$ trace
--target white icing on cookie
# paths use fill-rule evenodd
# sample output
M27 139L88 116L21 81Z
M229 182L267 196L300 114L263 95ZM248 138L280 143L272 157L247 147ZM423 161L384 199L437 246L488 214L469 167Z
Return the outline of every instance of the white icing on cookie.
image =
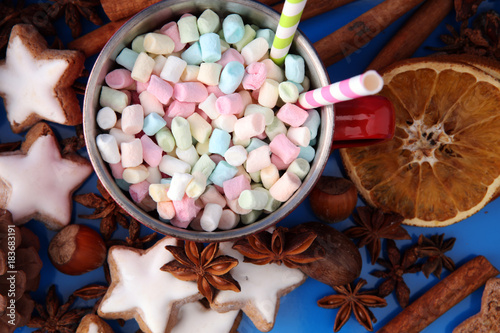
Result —
M89 326L88 331L86 332L91 333L97 333L99 332L99 328L97 324L93 323L90 323Z
M184 333L188 332L209 333L229 333L238 315L239 310L231 311L224 313L220 313L210 309L206 309L200 302L192 302L184 305L180 308L178 318L179 316L179 321L171 331L171 333Z
M62 227L68 224L71 218L71 193L93 172L90 163L83 164L62 158L55 139L53 135L45 135L37 138L30 147L26 155L20 153L16 154L0 155L0 178L8 186L6 203L2 208L9 210L12 214L14 222L18 224L25 222L27 217L36 216L43 216Z
M24 40L17 36L10 39L7 50L5 65L0 66L0 91L8 102L7 109L8 109L7 116L10 123L22 123L33 113L38 114L41 118L60 123L64 123L66 119L65 113L58 100L54 89L69 65L64 59L53 59L47 60L34 58L30 51L26 46Z
M148 330L139 323L142 330L161 333L165 332L172 308L176 302L199 295L196 282L181 281L171 274L160 270L163 265L175 259L171 253L164 248L168 245L176 245L176 240L166 236L147 251L139 251L121 246L111 248L108 254L109 265L116 265L116 270L112 270L112 282L99 308L100 315L104 317L108 314L134 312L134 317L139 316L146 326Z
M237 259L240 263L230 271L234 279L238 281L241 287L241 292L237 293L230 291L219 291L214 300L212 307L215 309L222 308L229 303L241 303L245 305L241 308L255 323L255 319L265 320L271 327L274 323L275 313L279 304L278 294L283 290L288 288L295 287L304 282L306 277L299 269L291 269L283 265L272 264L262 265L256 265L249 263L245 263L243 255L237 251L232 249L233 242L224 242L220 244L220 254L228 255ZM253 314L256 309L257 317Z

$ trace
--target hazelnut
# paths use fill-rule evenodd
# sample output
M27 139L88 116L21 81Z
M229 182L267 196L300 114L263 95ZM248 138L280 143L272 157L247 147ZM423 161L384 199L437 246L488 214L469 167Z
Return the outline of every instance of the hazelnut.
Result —
M104 241L98 232L84 225L73 224L65 227L54 236L49 245L48 252L50 260L56 268L63 273L70 275L80 275L93 270L103 265L107 252Z
M324 222L331 223L343 221L349 217L353 211L357 203L357 196L358 194L354 184L349 180L343 178L328 176L321 176L309 196L310 205L316 217Z

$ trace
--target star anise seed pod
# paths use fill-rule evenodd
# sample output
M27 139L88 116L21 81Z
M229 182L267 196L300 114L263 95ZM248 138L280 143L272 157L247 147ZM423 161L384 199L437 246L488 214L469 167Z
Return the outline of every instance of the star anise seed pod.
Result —
M306 264L322 258L325 255L319 251L307 251L317 237L313 232L299 233L289 232L289 229L285 227L278 227L271 233L265 231L249 236L236 242L232 247L245 256L244 261L259 265L264 265L270 263L283 264L290 268L297 268L302 264Z
M456 15L456 19L458 22L466 20L471 17L475 14L479 5L484 0L454 0L454 3Z
M416 252L419 257L428 259L422 266L422 271L427 278L432 273L438 278L440 278L443 266L450 271L455 271L455 262L443 253L450 251L453 247L456 239L452 238L444 240L444 234L440 235L434 235L429 238L422 235L419 236Z
M79 289L73 292L73 296L75 296L87 301L96 299L96 302L92 310L93 313L97 313L97 310L101 302L109 287L109 285L105 286L97 284L90 284Z
M79 37L82 29L81 24L81 16L96 25L102 25L103 21L98 14L98 8L100 5L100 0L55 0L51 9L55 18L62 16L64 13L65 22L71 30L73 39Z
M12 142L4 143L0 144L0 153L5 152L11 152L16 150L20 147L21 143L21 141L16 141L18 142Z
M171 252L175 259L164 265L160 270L171 273L177 278L184 281L197 281L199 291L211 304L215 296L216 290L231 290L237 292L241 291L240 284L230 275L229 271L238 264L238 260L229 256L223 255L216 257L219 247L219 243L210 243L204 249L202 244L189 241L185 241L184 246L166 246L166 249Z
M141 225L138 221L131 217L128 228L129 236L126 237L125 240L119 239L112 239L106 242L106 245L108 248L115 245L121 245L139 249L144 249L145 245L146 244L152 241L157 237L157 233L153 233L140 237Z
M386 240L388 260L380 258L376 262L388 270L386 271L375 271L370 274L379 278L385 279L379 287L379 296L385 297L392 293L395 289L396 293L396 297L400 306L404 308L409 304L410 290L406 284L403 277L404 274L420 272L421 268L421 265L416 263L418 259L416 252L415 247L413 246L406 250L402 256L394 241L392 240Z
M353 215L354 221L357 225L346 230L344 234L353 239L359 239L357 245L360 249L365 244L371 256L371 262L372 266L376 262L381 250L381 238L397 240L407 239L411 239L411 237L405 229L400 225L404 221L404 217L397 213L392 212L386 213L379 209L365 206L363 207L358 207L356 211Z
M327 296L318 301L318 306L329 309L340 308L335 319L334 328L334 332L338 332L348 320L353 312L358 322L369 331L373 330L372 323L376 323L377 321L369 307L384 307L388 304L384 299L373 294L377 291L359 291L366 284L366 280L360 278L358 282L355 286L350 284L343 286L339 286L333 287L338 294Z

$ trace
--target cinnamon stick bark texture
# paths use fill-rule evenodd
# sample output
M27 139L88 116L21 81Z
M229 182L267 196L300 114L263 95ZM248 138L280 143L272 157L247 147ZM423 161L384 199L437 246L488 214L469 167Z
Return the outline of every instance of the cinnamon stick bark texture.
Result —
M387 43L381 51L369 65L368 69L378 70L397 61L411 57L413 54L442 21L453 8L453 0L427 0L410 18L391 40Z
M489 279L499 274L499 271L483 256L478 256L463 265L447 277L442 280L419 298L408 306L387 324L378 331L378 333L392 333L397 332L416 333L422 330L447 311L481 286Z
M301 21L303 21L316 16L345 5L354 1L355 0L309 0L309 3L304 7L303 13L301 17ZM280 3L271 7L281 13L284 3ZM265 0L261 0L262 3L265 3Z
M106 15L112 21L117 21L134 15L140 11L161 0L101 0L101 4Z
M424 0L386 0L363 14L357 18L314 44L317 51L325 65L329 66L358 50L400 17L419 4Z

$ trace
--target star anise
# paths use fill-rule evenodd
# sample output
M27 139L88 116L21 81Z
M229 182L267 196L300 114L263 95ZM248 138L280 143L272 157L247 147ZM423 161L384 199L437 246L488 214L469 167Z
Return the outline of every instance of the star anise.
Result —
M215 297L216 290L231 290L237 292L241 290L239 283L229 274L230 270L238 265L238 260L229 256L223 255L216 257L219 247L219 243L210 243L204 249L202 244L189 241L185 241L184 246L166 246L166 249L171 252L175 259L164 265L160 270L171 273L177 278L184 281L197 281L199 291L211 303Z
M422 258L427 258L426 262L422 266L422 271L427 278L432 273L438 278L440 278L443 266L450 271L455 271L455 265L453 260L446 256L444 253L451 250L453 248L456 238L451 238L444 241L444 234L439 235L434 235L429 238L422 235L419 236L418 243L416 250L417 255Z
M96 299L96 302L92 310L93 313L96 313L99 306L110 285L106 286L98 284L91 284L78 289L72 295L87 301Z
M261 232L235 242L233 248L237 250L244 255L244 261L258 265L263 265L271 263L282 264L290 268L296 268L303 264L312 262L322 258L325 255L319 251L308 251L316 238L315 234L311 232L301 233L290 232L288 228L284 227L277 227L272 234L266 231Z
M483 0L454 0L454 4L456 13L456 20L460 22L466 20L471 17L476 13L478 7Z
M109 194L100 181L97 181L97 190L101 193L102 197L94 193L89 193L74 196L74 200L86 207L95 209L94 213L89 215L79 215L79 217L86 219L101 219L100 227L100 231L105 240L109 240L116 229L118 224L125 228L129 228L128 214L119 206Z
M76 298L72 295L68 298L67 302L60 306L60 301L56 293L55 285L52 285L49 290L46 296L45 307L37 303L35 306L39 316L33 316L30 320L27 326L33 328L38 328L33 332L48 333L69 333L74 332L83 316L90 311L87 309L69 309L73 304Z
M5 152L11 152L16 150L20 147L21 143L21 141L16 141L18 142L12 142L4 143L0 144L0 153Z
M62 153L63 155L68 154L75 153L82 148L85 147L85 143L82 125L76 125L75 128L76 135L62 140L61 143L62 149Z
M108 248L114 245L122 245L139 249L144 249L145 245L146 244L152 241L156 238L157 234L153 233L148 234L140 238L141 224L136 220L131 217L128 228L129 236L126 237L125 240L119 239L112 239L106 242Z
M369 331L373 330L372 322L376 323L377 321L369 307L385 307L387 304L383 298L375 295L376 291L375 290L367 291L359 291L366 284L366 280L360 278L358 282L354 287L354 284L348 284L344 286L339 286L333 287L338 294L327 296L318 301L318 306L329 309L340 308L337 313L334 325L334 332L338 332L348 320L353 312L357 321Z
M353 214L354 222L359 226L351 227L344 232L348 237L360 240L356 243L358 247L366 246L371 256L371 264L375 263L381 251L381 238L397 240L408 239L412 239L408 233L401 225L404 219L400 214L392 212L386 213L379 209L366 206L362 207L358 207L356 212Z
M389 260L379 258L376 262L388 270L386 271L375 271L369 274L386 280L379 286L379 296L385 297L392 293L395 289L397 300L401 307L405 307L409 304L410 290L404 281L403 274L415 273L421 270L421 265L416 263L418 257L414 246L413 246L406 250L402 256L394 241L390 239L386 241L387 247L387 255Z
M83 17L96 25L102 25L103 21L98 14L98 8L100 5L100 0L55 0L51 9L55 18L61 17L64 13L66 23L71 30L73 39L81 35L81 17Z

